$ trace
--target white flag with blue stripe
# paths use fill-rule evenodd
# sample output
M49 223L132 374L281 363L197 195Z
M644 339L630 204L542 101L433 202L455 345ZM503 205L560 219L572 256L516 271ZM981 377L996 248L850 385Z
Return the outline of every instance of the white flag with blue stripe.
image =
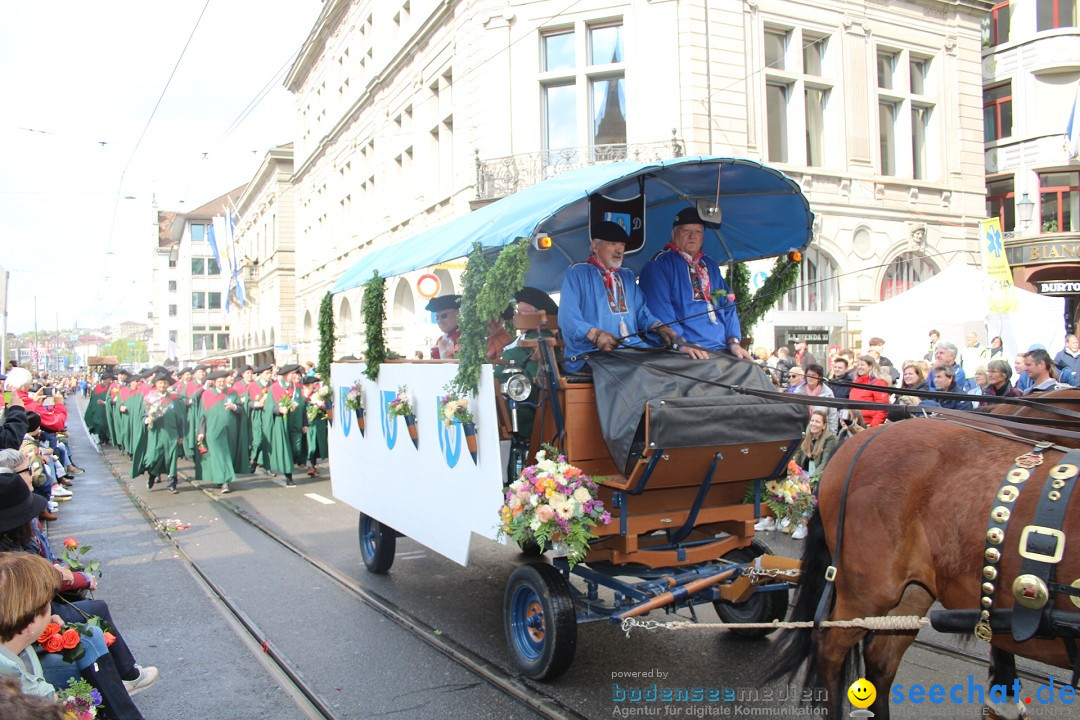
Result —
M1066 153L1069 159L1075 159L1080 158L1080 82L1078 82L1073 104L1068 118L1064 143Z

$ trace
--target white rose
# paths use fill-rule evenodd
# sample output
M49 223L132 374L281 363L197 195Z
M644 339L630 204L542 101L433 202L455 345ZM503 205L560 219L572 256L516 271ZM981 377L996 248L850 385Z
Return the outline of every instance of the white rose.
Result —
M530 527L534 532L540 530L541 524L539 520L534 519L530 524Z
M509 509L513 510L521 506L521 500L517 497L512 497L508 504Z
M530 504L534 507L536 507L539 503L539 496L535 494L533 494L529 499Z
M580 503L583 503L591 499L591 495L589 491L586 487L583 486L576 489L572 495L574 499Z

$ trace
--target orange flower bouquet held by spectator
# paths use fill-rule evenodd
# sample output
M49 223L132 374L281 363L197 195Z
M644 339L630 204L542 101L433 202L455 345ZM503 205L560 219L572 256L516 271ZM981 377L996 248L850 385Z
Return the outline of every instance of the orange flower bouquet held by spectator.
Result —
M86 561L85 554L92 550L92 546L80 546L77 540L73 537L68 537L63 542L63 550L61 553L61 558L71 571L83 572L100 576L100 561Z

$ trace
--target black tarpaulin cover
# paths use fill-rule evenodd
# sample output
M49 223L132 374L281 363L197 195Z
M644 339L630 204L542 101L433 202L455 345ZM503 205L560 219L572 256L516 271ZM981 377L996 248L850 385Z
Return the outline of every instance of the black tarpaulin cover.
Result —
M596 353L589 356L602 432L615 464L627 470L640 451L644 435L644 410L647 403L650 407L650 440L656 448L701 447L800 439L808 420L809 412L805 406L786 402L762 370L750 362L740 361L725 353L716 354L712 360L693 360L679 353L619 350L611 353ZM776 392L778 402L741 394L714 385L710 382Z

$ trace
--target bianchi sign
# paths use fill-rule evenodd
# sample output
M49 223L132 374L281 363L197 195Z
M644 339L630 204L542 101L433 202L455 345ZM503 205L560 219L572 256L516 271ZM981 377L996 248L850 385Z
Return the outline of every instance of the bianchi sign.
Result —
M1080 281L1072 280L1052 280L1048 281L1038 281L1037 286L1039 294L1052 294L1056 295L1069 294L1080 294Z

